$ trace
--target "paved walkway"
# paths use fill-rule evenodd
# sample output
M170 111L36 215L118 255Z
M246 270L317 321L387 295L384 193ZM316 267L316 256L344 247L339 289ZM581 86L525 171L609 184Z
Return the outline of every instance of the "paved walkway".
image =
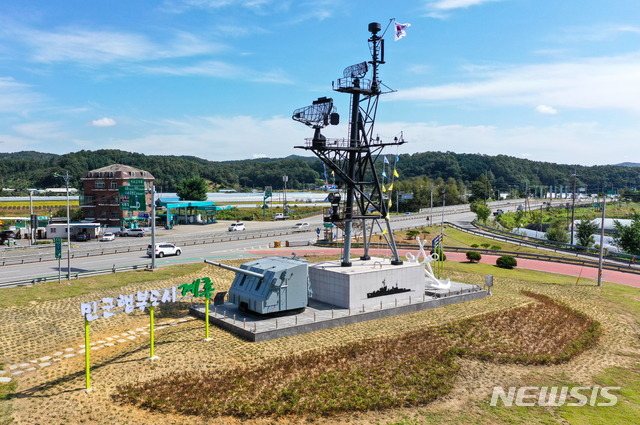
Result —
M588 278L597 280L598 274L598 268L537 260L517 258L518 267L533 270L542 271L573 276L577 278ZM261 256L276 255L282 255L287 256L294 252L298 255L312 254L315 255L334 255L338 258L341 250L337 248L307 247L290 247L286 248L255 251L247 251L252 254ZM640 288L640 275L603 269L602 277L603 281L621 284ZM446 252L447 259L461 262L467 261L465 253L460 253ZM494 264L499 256L493 255L482 255L481 263ZM386 256L390 255L390 250L378 249L370 249L370 255ZM362 254L362 249L352 249L352 253L354 257ZM418 248L410 252L417 254ZM404 252L400 254L403 256Z

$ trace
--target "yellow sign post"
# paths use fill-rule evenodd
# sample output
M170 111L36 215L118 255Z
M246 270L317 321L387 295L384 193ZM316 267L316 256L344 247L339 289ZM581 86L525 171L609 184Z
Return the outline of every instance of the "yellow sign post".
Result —
M91 382L90 359L90 353L91 349L90 344L90 321L85 318L85 327L84 325L85 331L85 392L91 392Z
M150 317L150 359L156 359L155 352L155 328L154 324L155 314L155 306L151 306L149 307Z

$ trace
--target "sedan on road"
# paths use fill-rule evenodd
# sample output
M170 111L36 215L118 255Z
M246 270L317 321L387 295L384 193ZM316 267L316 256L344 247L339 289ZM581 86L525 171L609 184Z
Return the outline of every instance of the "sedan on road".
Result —
M178 256L181 255L181 249L173 244L167 243L156 243L155 246L155 256L161 258L167 255L174 255ZM153 254L152 245L148 245L147 250L147 254L150 258Z

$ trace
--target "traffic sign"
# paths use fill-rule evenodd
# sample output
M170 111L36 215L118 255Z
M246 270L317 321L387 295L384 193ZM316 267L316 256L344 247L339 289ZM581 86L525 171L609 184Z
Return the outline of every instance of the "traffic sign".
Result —
M145 191L143 186L130 186L119 186L120 210L137 211L146 211L147 208L146 203L146 196Z
M58 237L54 239L55 241L55 258L57 259L61 259L62 255L62 238Z
M138 178L134 179L129 179L128 182L130 186L144 186L144 179Z

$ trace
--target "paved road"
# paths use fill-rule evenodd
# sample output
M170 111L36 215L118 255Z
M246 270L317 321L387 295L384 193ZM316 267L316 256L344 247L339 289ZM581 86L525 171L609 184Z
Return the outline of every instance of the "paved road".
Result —
M293 245L317 239L315 228L323 228L321 215L303 219L310 224L309 231L294 232L293 221L271 222L246 222L247 230L242 232L226 232L229 221L206 225L184 225L168 230L162 228L157 230L156 242L172 242L183 248L183 254L178 257L167 257L156 260L156 266L160 267L174 264L200 262L207 259L243 258L253 256L252 251L268 249L276 240L281 242L290 241ZM86 242L72 242L72 254L70 273L77 273L138 265L142 267L151 263L151 259L146 256L146 248L150 241L150 237L138 238L118 237L115 241L105 242L92 241ZM0 251L0 261L6 261L6 265L0 267L0 284L12 281L58 275L59 269L64 279L68 271L65 246L59 268L58 261L54 259L53 247L35 248L25 250L10 250L4 249ZM442 208L427 209L424 213L393 216L391 226L395 230L412 228L449 221L464 227L469 225L476 215L468 211L468 205L461 205ZM520 201L493 203L492 209L514 210ZM15 264L16 257L21 255L28 259L23 264Z
M534 270L567 275L576 277L576 284L582 284L584 279L592 279L597 280L598 269L594 267L589 267L537 260L525 259L518 258L518 268ZM637 274L625 273L617 271L607 270L603 270L602 281L621 284L640 288L640 278ZM340 252L340 248L296 248L296 254L302 256L306 253L317 255L335 255L337 259ZM288 251L283 248L278 250L273 249L249 251L249 254L257 256L276 255L287 255ZM467 261L465 253L445 252L448 260L463 262ZM380 249L372 249L369 253L373 256L390 256L390 250ZM481 262L494 265L498 256L492 255L483 255ZM362 253L362 249L353 249L353 256L356 257ZM417 249L412 253L417 254Z

